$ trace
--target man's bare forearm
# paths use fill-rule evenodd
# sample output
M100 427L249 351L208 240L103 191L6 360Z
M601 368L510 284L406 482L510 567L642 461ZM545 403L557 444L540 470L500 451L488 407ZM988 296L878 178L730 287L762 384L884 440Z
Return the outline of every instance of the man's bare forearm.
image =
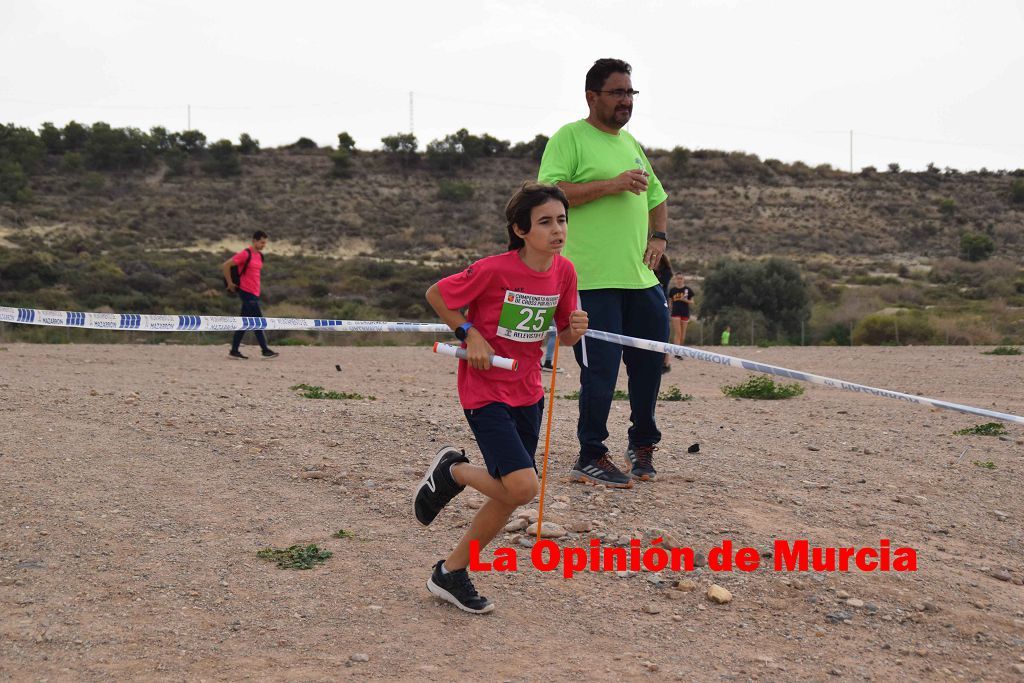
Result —
M667 232L667 200L650 210L649 215L649 225L652 232L656 231Z
M579 206L618 192L612 179L580 183L572 183L564 181L558 182L557 186L565 193L571 207Z

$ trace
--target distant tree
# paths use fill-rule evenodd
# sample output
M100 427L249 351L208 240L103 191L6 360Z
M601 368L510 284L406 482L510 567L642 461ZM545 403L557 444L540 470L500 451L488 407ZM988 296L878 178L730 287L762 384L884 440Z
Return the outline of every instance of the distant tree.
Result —
M187 163L189 156L185 151L179 148L175 148L166 152L163 156L164 161L167 165L167 176L172 177L183 176L187 171Z
M332 153L331 157L332 165L330 175L335 178L345 179L351 176L352 170L351 152L347 149L342 147Z
M926 168L926 172L930 174L939 174L940 170L933 162L929 162Z
M715 319L720 313L730 312L732 317L739 310L760 314L758 319L770 336L777 337L782 333L794 336L799 334L801 322L808 320L810 315L810 300L807 286L796 264L782 259L773 258L766 261L746 262L723 260L716 263L708 274L703 285L701 312L701 318Z
M296 142L289 145L289 149L297 151L305 151L318 149L317 143L311 139L306 137L300 137Z
M77 152L66 152L61 158L59 168L61 172L74 175L82 172L85 167L84 159L81 153Z
M1024 180L1016 180L1011 183L1009 194L1009 199L1011 204L1018 205L1024 205Z
M889 164L887 168L889 173L897 174L901 172L900 164L894 162Z
M258 153L260 150L260 146L259 141L254 139L247 133L242 133L239 139L239 144L237 150L240 154L247 155Z
M44 122L39 131L39 137L45 148L47 154L54 155L59 155L64 153L64 142L60 129L56 128L52 122Z
M976 262L988 259L995 251L995 245L993 241L989 236L982 234L967 232L961 235L960 242L960 250L959 259L972 262Z
M233 175L238 175L242 172L237 150L231 141L226 139L222 139L210 145L207 149L209 157L202 167L205 172L226 177Z
M64 128L62 132L63 145L64 151L80 151L84 149L85 145L88 140L90 132L88 127L71 120Z
M12 125L0 125L0 157L16 162L21 168L23 173L31 173L37 170L46 150L44 144L31 129L16 126Z
M165 127L159 126L155 126L150 129L149 136L149 148L155 154L164 154L174 147L169 134Z
M459 203L468 201L474 197L474 188L468 183L464 182L443 180L439 184L437 196L441 200Z
M549 138L539 133L532 141L518 143L511 148L510 152L512 156L523 158L529 158L534 161L539 162L541 159Z
M687 171L691 155L690 150L684 147L677 146L672 149L669 156L672 168L675 173L682 175Z
M0 158L0 201L9 202L22 202L30 199L31 195L28 189L28 181L22 167L17 161L7 158Z
M203 133L197 130L188 130L172 134L171 138L173 143L180 149L188 153L194 153L200 151L206 147L207 139Z
M861 172L860 172L862 176L867 177L871 177L877 175L877 169L873 166L862 167Z
M121 170L145 167L152 161L151 142L148 136L136 128L114 128L104 122L97 122L92 125L84 150L86 165L92 169L103 170Z
M949 217L955 214L956 210L956 202L951 198L943 198L938 201L938 208L940 213L944 216Z
M351 135L346 132L342 132L338 134L338 149L343 150L351 154L357 153L356 152L355 142Z
M415 162L417 158L416 154L418 147L418 142L414 134L410 133L406 134L399 133L394 135L384 137L381 139L385 152L391 157L397 160L404 165L408 165Z

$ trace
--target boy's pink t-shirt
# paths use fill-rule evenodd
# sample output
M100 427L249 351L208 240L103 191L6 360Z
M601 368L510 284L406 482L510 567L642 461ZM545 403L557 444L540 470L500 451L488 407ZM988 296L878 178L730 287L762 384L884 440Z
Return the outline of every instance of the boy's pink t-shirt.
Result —
M492 346L496 355L519 360L517 372L496 368L485 371L475 370L464 360L458 362L458 388L461 404L467 410L498 402L514 407L536 404L544 395L540 377L541 342L555 320L557 330L566 328L577 301L577 278L572 262L557 254L546 272L535 272L523 263L517 250L479 260L463 271L443 279L437 284L446 307L456 310L468 307L467 318Z
M241 273L239 286L242 290L255 296L260 296L261 269L263 264L262 253L250 247L239 252L233 256L233 260ZM253 252L247 268L245 265L249 255L249 251ZM245 272L241 274L242 268L245 268Z

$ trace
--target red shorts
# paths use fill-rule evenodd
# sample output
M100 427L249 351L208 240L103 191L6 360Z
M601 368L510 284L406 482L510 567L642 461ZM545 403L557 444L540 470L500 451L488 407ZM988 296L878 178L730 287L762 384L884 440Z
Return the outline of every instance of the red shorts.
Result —
M689 316L680 316L674 315L670 317L680 320L680 321L687 322L689 321Z

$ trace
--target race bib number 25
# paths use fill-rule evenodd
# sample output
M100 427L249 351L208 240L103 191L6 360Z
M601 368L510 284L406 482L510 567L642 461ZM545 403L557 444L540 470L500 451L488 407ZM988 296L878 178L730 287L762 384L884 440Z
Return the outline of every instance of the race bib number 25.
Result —
M535 295L508 290L505 295L497 330L497 336L520 342L529 342L540 341L551 326L555 310L559 299L558 295Z

